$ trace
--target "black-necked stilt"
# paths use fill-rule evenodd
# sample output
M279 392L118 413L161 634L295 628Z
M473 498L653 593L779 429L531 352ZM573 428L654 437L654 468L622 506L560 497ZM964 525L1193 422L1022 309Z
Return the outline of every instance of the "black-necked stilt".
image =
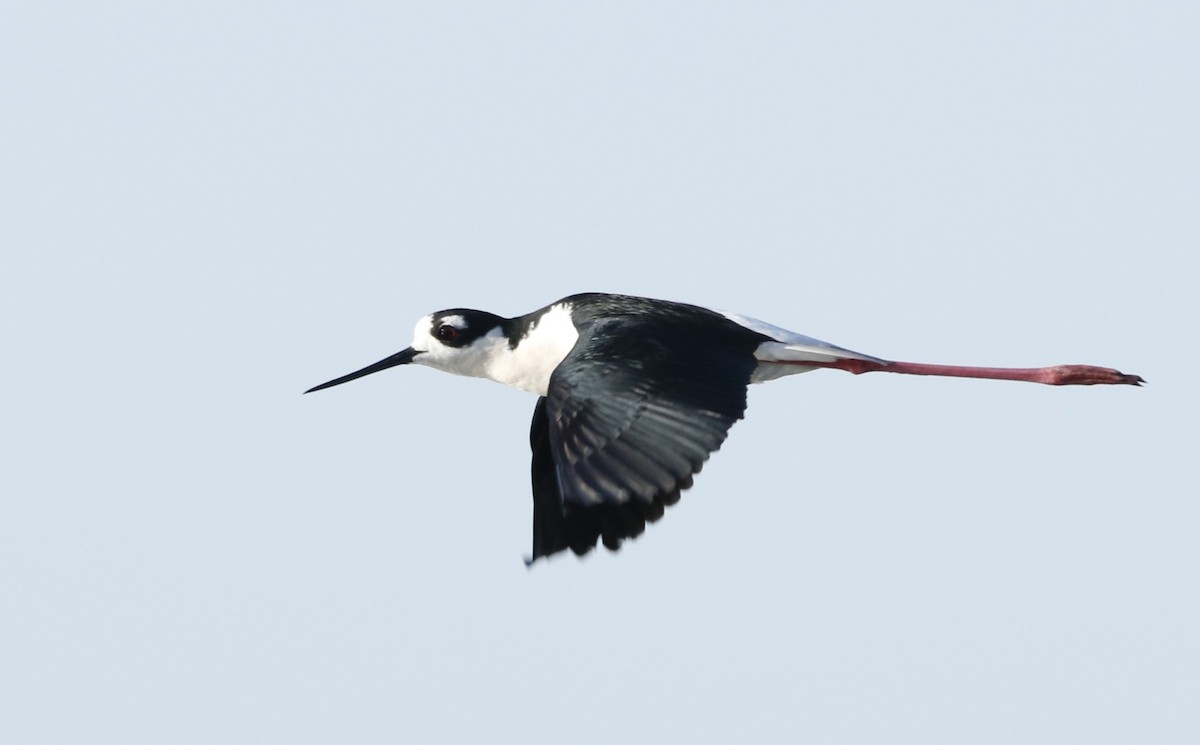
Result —
M476 310L451 308L418 320L411 347L369 366L306 391L328 388L393 366L416 363L461 375L486 378L538 394L532 425L533 549L529 562L568 548L582 556L600 541L612 551L663 515L665 507L675 503L712 452L717 450L746 408L747 385L820 368L837 368L857 374L870 371L1028 381L1053 385L1140 384L1143 378L1104 368L1074 365L1027 369L964 367L887 361L792 332L747 317L674 302L594 292L571 296L524 316L506 318Z

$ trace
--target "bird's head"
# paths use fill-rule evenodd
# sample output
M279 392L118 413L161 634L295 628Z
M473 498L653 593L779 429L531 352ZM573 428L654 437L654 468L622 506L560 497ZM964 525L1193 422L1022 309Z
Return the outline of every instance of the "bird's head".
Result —
M508 344L504 331L506 319L487 312L462 308L439 311L421 318L415 326L412 344L407 348L364 368L309 389L306 393L332 387L388 368L411 363L421 364L451 373L475 377L487 377L488 362L496 355L498 350Z

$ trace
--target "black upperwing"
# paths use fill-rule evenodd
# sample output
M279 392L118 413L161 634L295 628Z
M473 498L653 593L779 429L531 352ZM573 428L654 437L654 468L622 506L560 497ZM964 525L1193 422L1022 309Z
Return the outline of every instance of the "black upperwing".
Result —
M568 548L580 556L592 549L599 538L612 551L626 538L636 537L687 489L709 455L721 446L732 424L744 416L747 387L756 365L753 351L764 338L711 311L691 306L677 306L679 315L665 324L651 315L603 316L584 324L576 345L551 376L547 395L537 402L531 429L534 532L532 561Z

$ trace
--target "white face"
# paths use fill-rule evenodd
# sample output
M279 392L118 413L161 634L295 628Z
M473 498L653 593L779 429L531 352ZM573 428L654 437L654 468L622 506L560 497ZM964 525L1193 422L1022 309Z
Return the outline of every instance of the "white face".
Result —
M415 324L413 335L412 348L425 353L430 353L443 348L449 348L435 336L433 326L433 315L431 314L423 317ZM466 320L460 315L455 315L443 317L440 322L443 325L447 325L462 333L467 327Z
M450 373L473 377L488 377L488 364L499 348L507 346L507 342L500 328L495 326L480 335L480 329L473 329L463 315L440 315L435 323L435 315L431 314L420 319L415 326L412 348L420 353L413 359L413 364L421 364ZM470 338L465 344L458 340Z

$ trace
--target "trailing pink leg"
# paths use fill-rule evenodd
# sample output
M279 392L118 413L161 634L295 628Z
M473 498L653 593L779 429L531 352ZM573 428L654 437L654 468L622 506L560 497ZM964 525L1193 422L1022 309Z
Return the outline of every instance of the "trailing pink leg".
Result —
M1009 380L1040 383L1050 385L1078 385L1117 384L1140 385L1145 381L1140 376L1123 373L1114 369L1085 365L1062 365L1039 368L1005 368L943 365L891 361L883 363L853 359L843 359L829 362L814 362L808 361L795 363L803 366L841 369L856 374L878 371L905 374Z

